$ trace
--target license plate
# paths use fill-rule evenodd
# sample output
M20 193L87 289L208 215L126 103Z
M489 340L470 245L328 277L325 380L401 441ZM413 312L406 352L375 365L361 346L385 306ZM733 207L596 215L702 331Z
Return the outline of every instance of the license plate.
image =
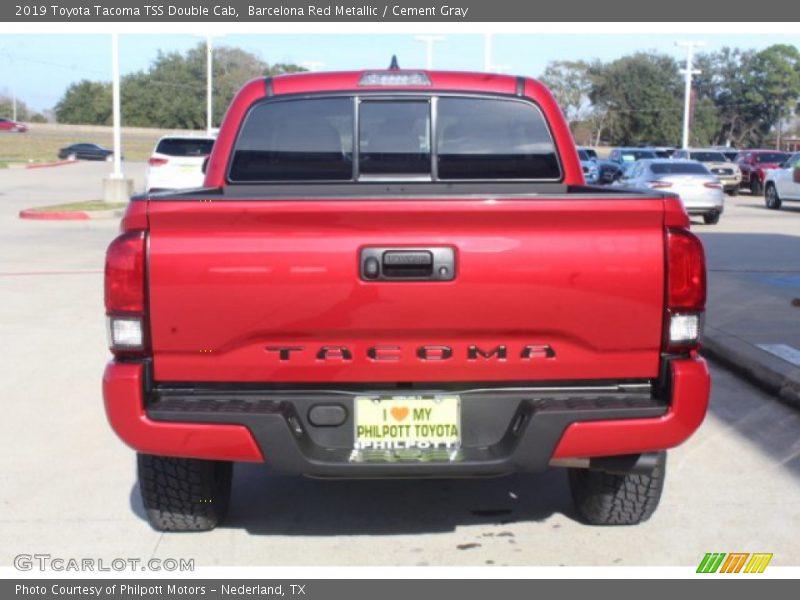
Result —
M191 165L187 165L189 166L181 166L180 168L181 172L186 173L190 173L195 172L200 170L197 166Z
M400 456L405 455L412 457L420 453L441 452L456 453L460 445L460 395L433 395L427 396L356 397L354 406L355 438L355 450L391 452Z

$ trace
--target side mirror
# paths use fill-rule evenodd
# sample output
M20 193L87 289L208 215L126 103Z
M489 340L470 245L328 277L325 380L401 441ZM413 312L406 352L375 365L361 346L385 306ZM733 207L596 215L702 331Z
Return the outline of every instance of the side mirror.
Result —
M205 174L206 174L209 159L208 155L203 161L201 168L202 173Z
M794 168L793 173L793 182L796 183L800 183L800 165L796 165Z

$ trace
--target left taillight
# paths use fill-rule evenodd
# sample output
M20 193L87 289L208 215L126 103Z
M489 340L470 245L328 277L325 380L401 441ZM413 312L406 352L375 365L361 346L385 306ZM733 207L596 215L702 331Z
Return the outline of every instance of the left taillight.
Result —
M137 230L124 233L116 238L107 249L105 268L105 302L110 350L116 355L144 355L147 349L146 330L145 272L146 232Z

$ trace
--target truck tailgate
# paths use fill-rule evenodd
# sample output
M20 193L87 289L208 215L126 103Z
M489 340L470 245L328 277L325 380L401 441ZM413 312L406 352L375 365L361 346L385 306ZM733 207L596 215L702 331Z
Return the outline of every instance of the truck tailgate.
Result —
M657 199L564 197L555 197L295 200L162 200L149 202L149 315L155 379L164 382L411 382L548 381L652 378L658 375L664 300L664 203ZM360 249L370 247L451 247L455 250L456 276L452 281L364 281L360 275Z

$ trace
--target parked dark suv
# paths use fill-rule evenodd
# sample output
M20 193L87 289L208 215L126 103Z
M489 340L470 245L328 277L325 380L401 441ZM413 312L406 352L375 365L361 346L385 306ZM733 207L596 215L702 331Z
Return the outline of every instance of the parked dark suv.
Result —
M620 178L629 164L642 159L655 159L659 157L655 150L647 148L621 147L613 149L606 160L598 163L598 181L602 184L608 184L613 182Z

